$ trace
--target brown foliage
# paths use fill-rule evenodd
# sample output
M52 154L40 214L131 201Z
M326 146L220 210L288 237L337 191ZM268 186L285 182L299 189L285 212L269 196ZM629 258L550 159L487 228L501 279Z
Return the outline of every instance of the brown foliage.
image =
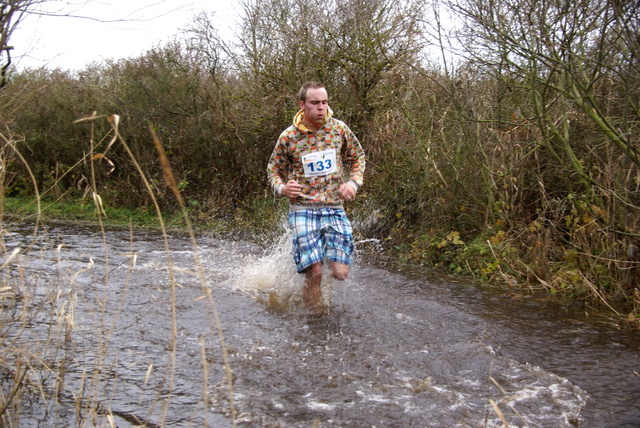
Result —
M287 0L269 0L246 4L241 37L235 45L219 38L206 15L199 15L182 41L153 49L140 57L93 66L76 74L59 71L22 71L0 95L13 94L20 102L6 103L1 115L15 133L24 136L21 146L43 189L53 186L63 193L81 186L88 141L94 138L98 148L109 129L91 130L72 121L94 111L122 116L121 132L165 207L175 207L175 201L165 183L147 127L151 123L170 161L177 185L188 206L207 216L234 216L242 208L257 217L263 204L278 206L266 194L265 165L279 132L288 125L297 109L295 97L302 80L321 80L328 86L335 115L349 123L362 141L368 157L368 167L355 218L363 236L385 240L406 257L509 284L516 283L600 299L604 294L631 300L638 286L640 179L638 156L638 46L628 28L637 28L634 9L596 2L601 14L585 13L585 4L566 2L564 16L555 9L537 10L534 2L503 0L489 4L472 0L449 2L452 11L465 20L464 59L443 71L420 60L430 39L421 19L427 10L422 2L330 2L319 5ZM150 202L139 178L116 144L109 158L116 170L106 169L99 178L111 203L139 206ZM14 179L9 192L26 190Z

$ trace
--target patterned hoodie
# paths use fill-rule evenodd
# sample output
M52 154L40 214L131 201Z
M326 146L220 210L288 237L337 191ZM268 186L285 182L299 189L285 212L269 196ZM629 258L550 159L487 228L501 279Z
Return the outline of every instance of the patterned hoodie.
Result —
M337 189L346 181L357 191L362 184L365 167L365 154L358 140L345 123L332 117L332 112L329 107L325 122L315 133L302 124L304 114L301 109L295 116L293 124L283 131L279 137L268 164L267 171L270 185L277 195L282 195L282 188L291 179L296 180L301 186L301 196L291 200L292 209L315 207L341 207L343 202Z

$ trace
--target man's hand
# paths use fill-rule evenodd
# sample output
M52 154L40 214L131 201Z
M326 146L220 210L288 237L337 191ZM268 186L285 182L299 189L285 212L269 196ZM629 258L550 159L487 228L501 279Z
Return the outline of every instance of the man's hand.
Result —
M355 199L356 192L352 185L351 185L347 183L343 183L338 189L340 194L343 199L347 201L351 201Z
M299 183L295 180L289 180L282 189L282 195L287 197L288 198L293 199L301 195L301 187Z

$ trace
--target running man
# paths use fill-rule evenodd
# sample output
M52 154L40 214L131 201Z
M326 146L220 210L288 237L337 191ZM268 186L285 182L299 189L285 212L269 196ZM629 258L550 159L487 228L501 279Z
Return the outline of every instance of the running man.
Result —
M353 201L363 181L365 166L365 154L357 138L344 122L332 117L332 111L328 104L328 94L326 88L319 82L307 82L301 88L298 96L300 109L294 118L293 124L283 131L279 137L268 164L267 171L270 184L276 195L287 197L290 203L289 220L293 235L293 255L298 273L305 273L305 284L303 290L303 301L314 312L324 312L320 286L322 279L322 264L325 259L329 261L333 277L341 281L348 277L354 245L351 225L343 207L343 201Z

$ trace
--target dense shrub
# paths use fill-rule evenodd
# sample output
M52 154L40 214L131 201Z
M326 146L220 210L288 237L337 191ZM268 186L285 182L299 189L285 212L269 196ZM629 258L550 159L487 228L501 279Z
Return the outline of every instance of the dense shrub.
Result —
M297 109L296 93L303 80L320 80L328 86L335 115L346 121L361 139L368 157L366 180L353 214L362 236L379 239L406 260L431 264L511 286L517 284L599 299L609 295L631 303L638 288L640 232L639 196L637 40L626 30L637 27L634 10L598 3L600 14L583 14L587 5L571 3L538 11L533 2L502 0L491 4L512 18L505 20L484 10L487 5L473 0L449 2L450 8L465 24L459 40L466 54L454 67L432 66L437 60L423 57L428 46L439 42L424 24L425 4L419 1L400 3L383 0L302 4L287 0L270 0L246 8L239 41L220 40L206 14L197 16L183 40L153 49L139 57L97 64L79 72L26 70L16 74L2 93L2 118L43 191L83 194L92 173L89 162L96 161L96 180L109 203L135 207L149 204L147 192L120 143L108 146L112 138L107 120L73 122L92 113L121 116L120 132L167 209L177 204L166 186L148 128L151 123L170 158L179 189L196 216L244 219L284 209L266 190L265 165L279 132L288 125ZM9 194L30 191L22 165L13 162L14 173L7 181ZM562 19L559 9L575 17L571 22ZM545 28L563 29L549 35Z

